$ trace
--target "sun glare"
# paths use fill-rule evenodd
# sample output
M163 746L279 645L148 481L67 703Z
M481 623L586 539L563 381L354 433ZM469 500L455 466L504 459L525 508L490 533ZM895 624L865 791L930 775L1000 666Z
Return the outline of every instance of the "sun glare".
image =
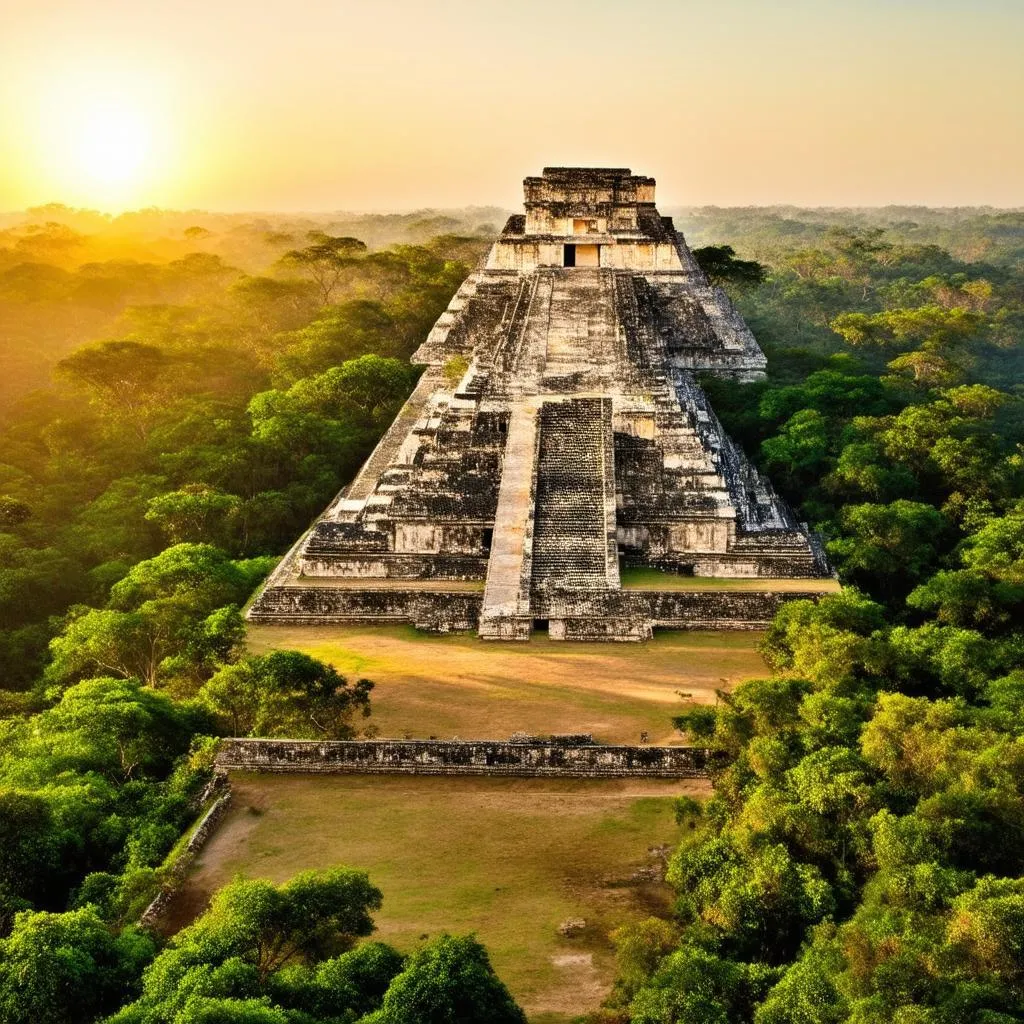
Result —
M25 168L35 166L37 183L62 202L114 211L160 201L185 170L175 125L175 115L159 74L139 69L99 69L85 66L65 68L41 89L32 132L32 151L25 154Z
M80 170L98 184L105 186L130 185L137 182L145 168L150 148L149 130L143 118L136 112L124 107L105 106L83 113L71 145L72 152Z

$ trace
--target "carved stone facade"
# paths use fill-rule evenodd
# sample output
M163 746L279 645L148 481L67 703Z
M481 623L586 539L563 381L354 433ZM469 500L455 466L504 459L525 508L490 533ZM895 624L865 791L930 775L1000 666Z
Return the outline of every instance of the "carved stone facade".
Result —
M725 434L692 373L709 372L744 381L764 376L765 356L724 292L708 284L681 237L654 206L654 181L622 169L551 168L525 182L525 214L511 217L480 270L469 275L412 360L427 367L413 394L358 475L281 564L249 611L251 620L266 622L406 621L434 631L476 629L486 639L528 639L534 628L547 628L552 639L638 640L649 637L653 628L756 628L767 623L780 601L808 594L773 589L770 580L832 578L819 544ZM636 590L623 583L619 568L649 567L697 578L690 589ZM699 577L764 579L764 586L728 593L700 589ZM469 366L456 382L452 369Z

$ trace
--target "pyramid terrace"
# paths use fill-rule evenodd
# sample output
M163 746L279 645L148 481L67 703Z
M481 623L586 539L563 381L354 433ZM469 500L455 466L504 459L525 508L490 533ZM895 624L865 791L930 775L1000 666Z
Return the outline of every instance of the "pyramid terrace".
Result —
M525 214L511 216L480 269L469 275L412 359L426 368L417 387L362 469L288 555L250 607L250 620L275 623L406 622L430 631L475 630L483 640L528 640L537 629L564 640L644 640L656 629L763 629L782 602L835 587L820 544L726 435L693 375L706 372L742 382L764 376L765 355L724 292L710 285L670 219L660 216L654 204L655 181L624 169L549 168L524 182Z

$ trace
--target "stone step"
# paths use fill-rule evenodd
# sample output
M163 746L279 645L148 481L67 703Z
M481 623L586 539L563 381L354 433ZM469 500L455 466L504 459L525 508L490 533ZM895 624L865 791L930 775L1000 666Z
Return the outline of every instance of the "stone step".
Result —
M619 587L615 542L614 451L610 399L589 398L546 402L541 415L540 449L538 465L533 560L533 580L538 587L579 587L590 590Z
M504 639L529 637L534 511L538 442L538 402L521 402L515 409L510 419L486 580L479 632L482 638Z

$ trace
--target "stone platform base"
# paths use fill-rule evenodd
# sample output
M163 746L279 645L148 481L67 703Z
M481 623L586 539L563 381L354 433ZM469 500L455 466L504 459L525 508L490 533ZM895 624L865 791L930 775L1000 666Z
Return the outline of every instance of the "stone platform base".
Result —
M532 597L530 617L480 618L484 596L481 591L338 587L291 585L265 588L248 613L249 620L255 623L309 625L346 624L409 624L428 632L478 631L484 640L528 640L533 632L546 630L552 640L607 641L642 641L650 638L654 629L699 630L760 630L768 626L783 603L801 599L817 600L824 594L819 590L626 590L561 593L554 591Z

